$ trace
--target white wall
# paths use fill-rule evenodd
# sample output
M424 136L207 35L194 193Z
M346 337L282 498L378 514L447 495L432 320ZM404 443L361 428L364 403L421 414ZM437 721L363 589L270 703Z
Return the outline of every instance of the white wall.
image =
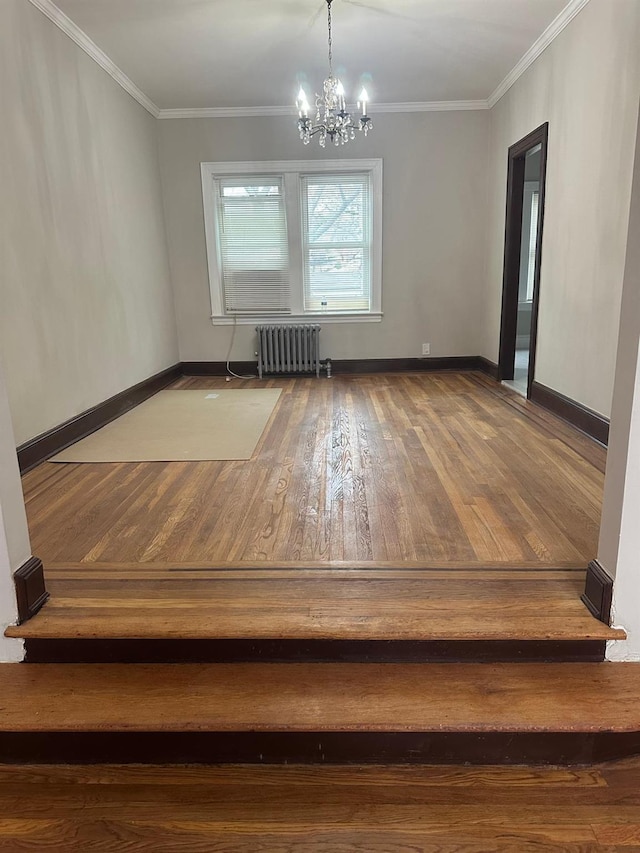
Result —
M491 195L489 214L491 231L488 272L487 312L480 354L497 361L501 303L507 163L508 147L548 120L549 134L545 218L542 252L540 303L535 380L607 416L610 412L624 264L640 79L640 4L635 0L591 0L491 111L491 134L489 172Z
M179 333L181 361L224 360L232 329L212 326L203 217L200 166L201 161L313 159L383 157L384 164L383 267L383 322L375 324L322 325L322 355L334 358L420 357L422 342L430 342L432 356L479 354L481 339L478 318L482 310L487 243L486 218L487 183L486 168L489 116L487 111L381 115L374 118L375 128L368 138L325 153L315 142L305 148L298 138L294 117L167 120L159 121L161 160L167 229ZM254 358L254 328L241 325L238 329L232 358L241 360Z
M612 623L624 627L627 633L627 641L615 641L608 645L607 658L615 660L631 660L640 661L640 540L640 529L638 523L640 516L640 350L635 365L635 378L631 404L631 412L629 432L624 441L626 445L625 470L624 478L611 485L610 490L620 493L620 514L616 519L617 545L616 562L612 563L607 560L604 544L600 545L599 561L615 578L612 612ZM636 343L640 325L636 324ZM633 371L633 365L627 365L628 371ZM617 494L612 500L617 504ZM604 511L608 513L606 505ZM609 530L612 524L610 519Z
M15 624L17 617L17 610L13 572L27 561L31 555L31 550L12 427L3 371L0 364L0 662L21 660L23 656L23 644L20 640L4 638L4 631L9 624Z
M608 656L613 659L640 659L640 520L640 233L640 123L637 140L620 324L610 437L598 555L599 562L615 579L613 609L613 621L627 629L628 641L609 644Z
M0 0L0 200L0 353L4 360L16 440L20 443L176 362L177 342L165 237L158 162L156 121L65 35L26 0Z

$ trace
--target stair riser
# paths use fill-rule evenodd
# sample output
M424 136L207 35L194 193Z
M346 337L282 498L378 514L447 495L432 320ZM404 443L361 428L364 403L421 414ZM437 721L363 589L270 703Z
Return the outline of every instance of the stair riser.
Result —
M366 663L505 662L597 662L605 660L605 641L482 641L350 641L328 640L209 640L51 639L31 639L26 641L26 662L31 663L159 663L322 662Z
M640 753L640 732L618 733L553 732L547 733L492 732L488 733L449 732L328 732L81 732L0 733L0 763L43 763L86 764L91 763L200 764L492 764L584 765L612 760Z

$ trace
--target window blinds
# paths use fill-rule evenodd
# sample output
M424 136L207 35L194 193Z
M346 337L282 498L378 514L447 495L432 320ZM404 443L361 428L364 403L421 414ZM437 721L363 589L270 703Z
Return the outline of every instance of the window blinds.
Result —
M291 312L288 242L282 178L249 176L244 178L220 178L216 180L220 264L225 314L286 314Z
M371 248L372 242L371 183L370 174L347 174L306 176L301 177L304 271L304 311L322 312L369 311L371 306Z

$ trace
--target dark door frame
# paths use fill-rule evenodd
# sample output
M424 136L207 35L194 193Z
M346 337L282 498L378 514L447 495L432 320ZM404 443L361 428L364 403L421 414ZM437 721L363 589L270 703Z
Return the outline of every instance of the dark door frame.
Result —
M541 144L541 163L538 220L538 228L533 291L527 396L529 398L534 375L537 337L541 258L544 217L548 134L548 121L537 128L508 149L508 167L502 305L499 357L499 379L513 379L515 357L522 227L525 163L525 153L536 145Z

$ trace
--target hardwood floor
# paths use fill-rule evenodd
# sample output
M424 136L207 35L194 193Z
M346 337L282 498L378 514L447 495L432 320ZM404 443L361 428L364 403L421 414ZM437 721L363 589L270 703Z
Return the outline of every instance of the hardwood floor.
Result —
M39 638L240 638L247 637L315 639L464 639L608 640L619 635L590 616L578 600L585 565L596 553L605 451L537 407L529 406L480 375L412 375L262 382L285 390L252 461L121 465L42 465L23 478L34 552L44 559L52 600L38 616L8 634ZM5 760L87 761L92 748L102 761L133 760L213 760L286 760L287 750L313 760L388 760L496 760L585 761L640 749L639 667L632 664L257 664L2 665L0 751ZM239 853L525 853L536 850L570 853L640 853L640 759L588 767L402 766L0 766L0 850ZM228 388L222 379L184 379L175 388Z
M234 381L234 387L281 387L284 392L252 460L240 462L106 464L42 464L23 478L33 551L48 565L158 563L182 566L242 561L257 565L290 561L419 561L442 565L585 566L596 554L605 451L558 420L481 375L440 373L335 377L331 380L299 379ZM183 378L173 388L229 388L223 378Z
M0 766L0 850L18 853L35 849L79 853L91 850L153 853L411 853L637 853L640 849L640 759L577 769L518 767L244 767Z

